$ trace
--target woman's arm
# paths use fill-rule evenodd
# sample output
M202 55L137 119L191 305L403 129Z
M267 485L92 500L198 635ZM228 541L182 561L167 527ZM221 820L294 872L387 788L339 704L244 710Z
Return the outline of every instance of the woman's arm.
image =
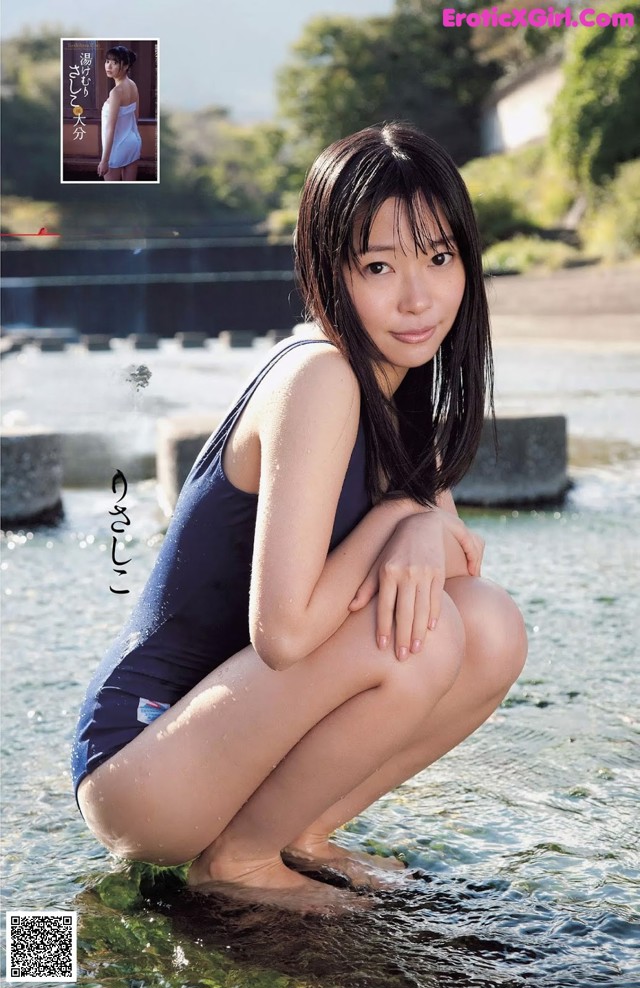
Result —
M283 388L274 391L261 410L259 432L261 447L261 469L250 597L250 627L252 643L263 660L274 669L283 669L309 654L337 630L349 614L348 605L401 518L425 509L407 499L383 503L374 507L338 547L327 556L338 501L357 434L360 415L359 385L347 361L339 353L315 350L303 359Z
M116 126L120 105L120 99L117 93L117 87L112 90L107 102L108 114L105 129L105 133L104 144L102 152L102 157L97 170L100 176L104 175L109 168L108 164L112 149Z

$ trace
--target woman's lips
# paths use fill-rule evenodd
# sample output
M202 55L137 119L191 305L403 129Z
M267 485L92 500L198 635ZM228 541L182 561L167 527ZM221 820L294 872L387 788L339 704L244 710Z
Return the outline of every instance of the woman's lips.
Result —
M403 342L416 344L424 342L432 337L438 327L434 326L415 331L402 333L395 332L391 334L395 338Z

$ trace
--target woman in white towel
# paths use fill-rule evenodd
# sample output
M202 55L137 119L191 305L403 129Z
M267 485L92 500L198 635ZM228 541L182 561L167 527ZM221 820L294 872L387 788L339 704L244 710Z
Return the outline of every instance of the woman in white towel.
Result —
M115 84L102 108L102 157L97 169L98 175L104 177L104 181L135 181L141 152L142 143L137 124L139 101L138 89L134 81L129 78L129 71L136 59L135 53L121 44L108 50L105 57L105 69L107 77L115 80Z

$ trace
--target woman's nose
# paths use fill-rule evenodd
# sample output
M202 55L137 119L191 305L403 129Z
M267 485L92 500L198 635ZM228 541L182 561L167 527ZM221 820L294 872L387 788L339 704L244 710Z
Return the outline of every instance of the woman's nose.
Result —
M429 287L427 273L423 270L408 274L404 279L402 295L400 305L401 310L406 312L419 314L432 306L433 302L432 294Z

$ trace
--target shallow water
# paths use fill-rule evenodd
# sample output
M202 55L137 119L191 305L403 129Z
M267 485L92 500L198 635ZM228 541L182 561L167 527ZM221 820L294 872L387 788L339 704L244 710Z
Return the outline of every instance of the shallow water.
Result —
M110 491L65 491L66 518L61 527L3 537L4 671L3 692L4 906L13 909L75 908L80 912L80 983L88 985L247 988L448 988L455 986L635 986L640 985L638 904L640 823L638 788L637 660L640 532L640 470L636 460L619 466L579 471L576 485L562 511L466 512L467 521L488 541L484 574L507 586L526 616L531 653L524 674L494 717L457 750L380 801L338 836L343 845L401 854L416 871L399 891L379 893L369 911L340 917L297 917L268 909L240 910L163 881L139 883L86 832L69 790L68 749L77 709L92 669L122 623L155 558L162 528L152 481L131 486L127 497L132 523L128 597L110 594Z

